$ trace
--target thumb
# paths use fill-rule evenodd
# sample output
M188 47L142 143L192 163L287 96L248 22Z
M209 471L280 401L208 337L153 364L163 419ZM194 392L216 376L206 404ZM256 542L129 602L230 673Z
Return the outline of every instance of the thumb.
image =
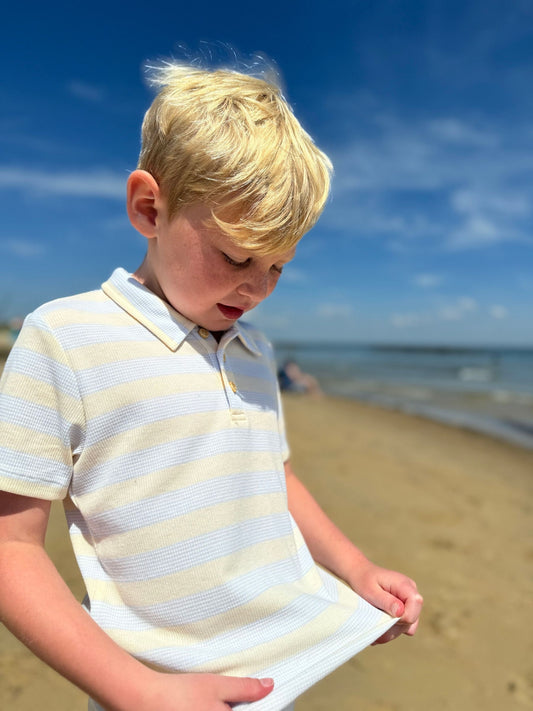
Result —
M249 702L256 701L265 697L273 690L274 684L273 679L263 679L232 677L224 677L224 686L222 692L223 701L230 703Z
M405 607L403 602L393 595L380 588L378 595L377 593L374 597L373 604L388 614L393 617L399 618L403 615Z

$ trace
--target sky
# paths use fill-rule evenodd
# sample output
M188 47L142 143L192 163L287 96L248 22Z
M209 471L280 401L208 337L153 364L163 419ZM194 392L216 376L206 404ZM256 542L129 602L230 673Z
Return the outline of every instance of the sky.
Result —
M0 110L0 322L26 314L45 301L98 287L118 265L133 272L143 258L146 242L129 224L125 210L125 184L137 161L141 119L154 96L146 81L145 65L158 60L203 56L219 62L236 54L246 63L257 53L265 54L279 66L286 97L303 125L332 160L335 171L331 196L319 222L300 242L295 260L286 268L275 293L247 317L274 340L484 346L533 346L532 312L533 300L533 4L528 0L357 0L184 3L176 2L21 2L5 7L2 14Z

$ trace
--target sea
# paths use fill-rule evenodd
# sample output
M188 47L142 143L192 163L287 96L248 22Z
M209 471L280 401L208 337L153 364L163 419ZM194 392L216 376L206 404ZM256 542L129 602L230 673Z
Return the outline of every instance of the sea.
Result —
M302 369L316 377L325 393L372 403L384 407L418 415L451 425L484 433L533 450L533 348L488 348L387 345L369 345L280 342L276 344L276 355L280 366L287 360L295 360Z

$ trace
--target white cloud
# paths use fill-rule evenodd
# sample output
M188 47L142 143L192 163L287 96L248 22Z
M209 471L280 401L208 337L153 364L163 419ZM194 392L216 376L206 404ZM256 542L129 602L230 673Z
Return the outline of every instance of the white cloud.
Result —
M426 315L417 313L395 313L390 318L391 325L398 329L418 327L430 323L431 320L427 314Z
M284 283L295 284L301 284L307 282L308 278L307 274L302 270L290 264L283 268L283 273L282 278Z
M444 282L444 278L442 275L429 273L421 273L413 277L412 283L416 286L422 288L434 288L440 286Z
M428 132L437 139L445 143L470 146L478 146L484 148L493 147L497 145L499 141L498 136L492 132L481 129L470 125L456 118L443 118L431 120L427 123Z
M55 172L37 169L0 166L0 188L35 193L92 198L104 198L116 200L125 200L127 175L116 173L106 169L88 171L70 172Z
M508 315L508 310L504 306L500 305L494 305L489 308L489 313L491 317L498 320L505 319Z
M459 119L404 120L390 114L384 116L380 114L375 116L369 136L362 135L341 145L332 154L336 173L335 184L339 190L414 190L457 189L461 186L471 186L485 183L488 178L498 180L523 168L531 170L527 156L518 148L506 145L506 136L496 130L482 129ZM487 140L493 144L493 150L486 151ZM450 145L452 133L457 145ZM508 162L501 162L505 156Z
M3 240L0 243L0 249L16 257L25 258L35 258L39 257L45 253L44 245L36 242L14 238L13 239Z
M316 314L318 317L331 319L332 318L339 318L343 319L351 317L354 313L353 308L350 304L342 303L324 303L317 307Z
M399 252L407 244L411 249L426 245L433 249L483 249L502 242L531 242L531 215L533 211L533 167L528 129L512 125L504 128L494 122L464 120L461 116L438 117L421 120L411 117L405 119L376 110L353 139L353 131L331 154L335 168L332 200L324 216L323 225L357 236L389 237L388 246ZM352 114L360 114L355 106Z
M528 274L519 274L516 279L516 283L519 288L523 291L529 292L533 290L533 277Z
M72 80L67 85L68 92L73 96L89 103L101 103L105 97L105 92L101 88L82 81Z
M390 320L391 324L396 328L401 329L407 329L418 328L441 322L461 321L478 311L478 303L473 299L469 297L461 297L450 303L444 305L435 311L427 312L415 312L395 313L391 315Z
M453 192L450 201L452 208L458 212L469 215L487 211L498 214L510 216L526 217L531 214L531 203L528 195L519 191L507 192L503 190L494 191L490 189L477 187L475 188L463 188Z
M440 318L446 321L458 321L477 311L478 305L476 301L469 297L463 297L458 299L455 302L442 307L439 312Z
M504 241L528 241L528 236L521 224L528 222L531 212L531 197L524 188L509 192L504 188L496 189L487 186L478 188L463 188L453 192L450 198L451 209L461 218L461 224L449 234L447 245L450 249L458 250L482 247Z
M486 217L481 215L471 215L464 223L461 227L451 232L447 242L448 249L465 249L493 244L505 240L505 233L500 230L495 223Z

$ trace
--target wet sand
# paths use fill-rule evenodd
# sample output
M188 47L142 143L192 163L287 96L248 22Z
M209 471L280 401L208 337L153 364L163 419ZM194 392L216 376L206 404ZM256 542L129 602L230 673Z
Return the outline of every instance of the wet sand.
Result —
M533 645L530 632L533 607L533 452L485 437L414 417L332 397L316 400L295 396L284 398L294 467L334 521L378 564L401 570L416 579L426 601L421 629L413 639L402 638L388 645L367 649L305 694L297 705L297 711L508 711L533 708ZM86 709L85 696L29 654L6 630L0 627L0 708L16 711L80 711ZM50 553L79 600L84 590L66 539L61 508L54 507L47 543Z

